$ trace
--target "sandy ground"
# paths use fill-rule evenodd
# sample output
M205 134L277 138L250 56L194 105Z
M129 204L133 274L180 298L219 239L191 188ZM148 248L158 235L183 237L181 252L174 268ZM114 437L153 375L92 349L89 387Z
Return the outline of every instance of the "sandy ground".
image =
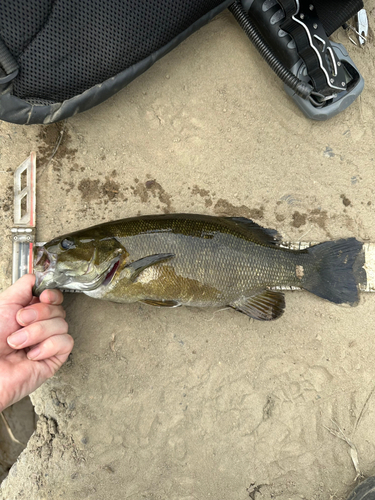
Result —
M304 292L289 293L285 315L275 322L257 322L231 310L218 312L185 308L163 310L139 304L123 305L101 302L79 295L66 296L67 319L76 344L70 359L59 373L31 396L39 419L36 431L1 487L2 500L106 499L231 500L343 500L352 489L356 475L348 443L327 431L337 425L357 449L360 471L366 476L375 474L375 399L374 330L375 296L363 294L358 308L341 308ZM375 241L374 208L374 127L375 95L373 35L364 51L351 44L342 30L334 39L343 42L366 80L364 93L348 110L324 124L304 119L227 10L109 101L60 125L26 127L0 123L1 288L9 286L11 273L12 182L14 169L35 149L38 154L38 241L97 223L139 214L187 212L244 216L277 230L289 241L314 241L353 236L364 241ZM63 126L63 138L55 158L49 159ZM366 3L373 23L374 0Z

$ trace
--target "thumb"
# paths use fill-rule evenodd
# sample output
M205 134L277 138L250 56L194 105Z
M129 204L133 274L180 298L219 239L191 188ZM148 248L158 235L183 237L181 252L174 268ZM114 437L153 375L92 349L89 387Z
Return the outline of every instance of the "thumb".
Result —
M35 282L35 275L31 274L26 274L18 280L10 287L0 294L0 304L19 304L24 307L28 305L31 301L33 297L32 292L32 288Z

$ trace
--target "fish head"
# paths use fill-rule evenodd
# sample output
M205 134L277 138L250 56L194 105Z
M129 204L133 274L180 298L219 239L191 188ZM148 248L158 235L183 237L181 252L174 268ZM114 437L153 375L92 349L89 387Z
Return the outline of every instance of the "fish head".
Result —
M56 238L41 246L36 246L34 252L34 272L36 279L33 292L38 297L43 290L53 288L68 289L82 291L90 291L96 289L105 282L111 281L119 265L121 257L127 252L114 237L102 237L85 232L79 232Z

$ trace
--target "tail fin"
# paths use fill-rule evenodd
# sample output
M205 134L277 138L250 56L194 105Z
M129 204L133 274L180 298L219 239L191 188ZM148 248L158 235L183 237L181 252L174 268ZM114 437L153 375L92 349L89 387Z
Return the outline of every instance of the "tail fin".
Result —
M362 251L363 244L354 238L348 238L335 241L329 241L311 247L308 252L313 259L312 266L312 271L303 281L302 287L318 296L338 304L343 303L348 303L353 306L357 304L359 300L358 284L360 279L361 269L364 264L364 251Z

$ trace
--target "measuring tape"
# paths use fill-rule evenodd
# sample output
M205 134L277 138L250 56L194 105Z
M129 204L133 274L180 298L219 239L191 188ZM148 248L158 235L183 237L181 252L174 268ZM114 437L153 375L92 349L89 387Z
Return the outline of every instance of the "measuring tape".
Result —
M14 227L11 229L13 244L12 284L25 274L33 272L33 248L35 243L36 211L36 153L32 152L29 158L22 163L16 170L14 174Z
M33 273L33 250L35 245L40 247L43 243L35 243L36 221L36 153L32 152L29 158L22 163L16 170L14 174L14 227L11 229L13 242L12 284L27 273ZM366 272L366 283L359 283L359 289L363 292L375 292L375 244L371 243L367 243L362 245L365 253L365 263L364 268ZM293 243L283 242L280 246L288 249L299 250L309 247L319 242L307 242ZM300 290L299 287L274 287L275 290Z

